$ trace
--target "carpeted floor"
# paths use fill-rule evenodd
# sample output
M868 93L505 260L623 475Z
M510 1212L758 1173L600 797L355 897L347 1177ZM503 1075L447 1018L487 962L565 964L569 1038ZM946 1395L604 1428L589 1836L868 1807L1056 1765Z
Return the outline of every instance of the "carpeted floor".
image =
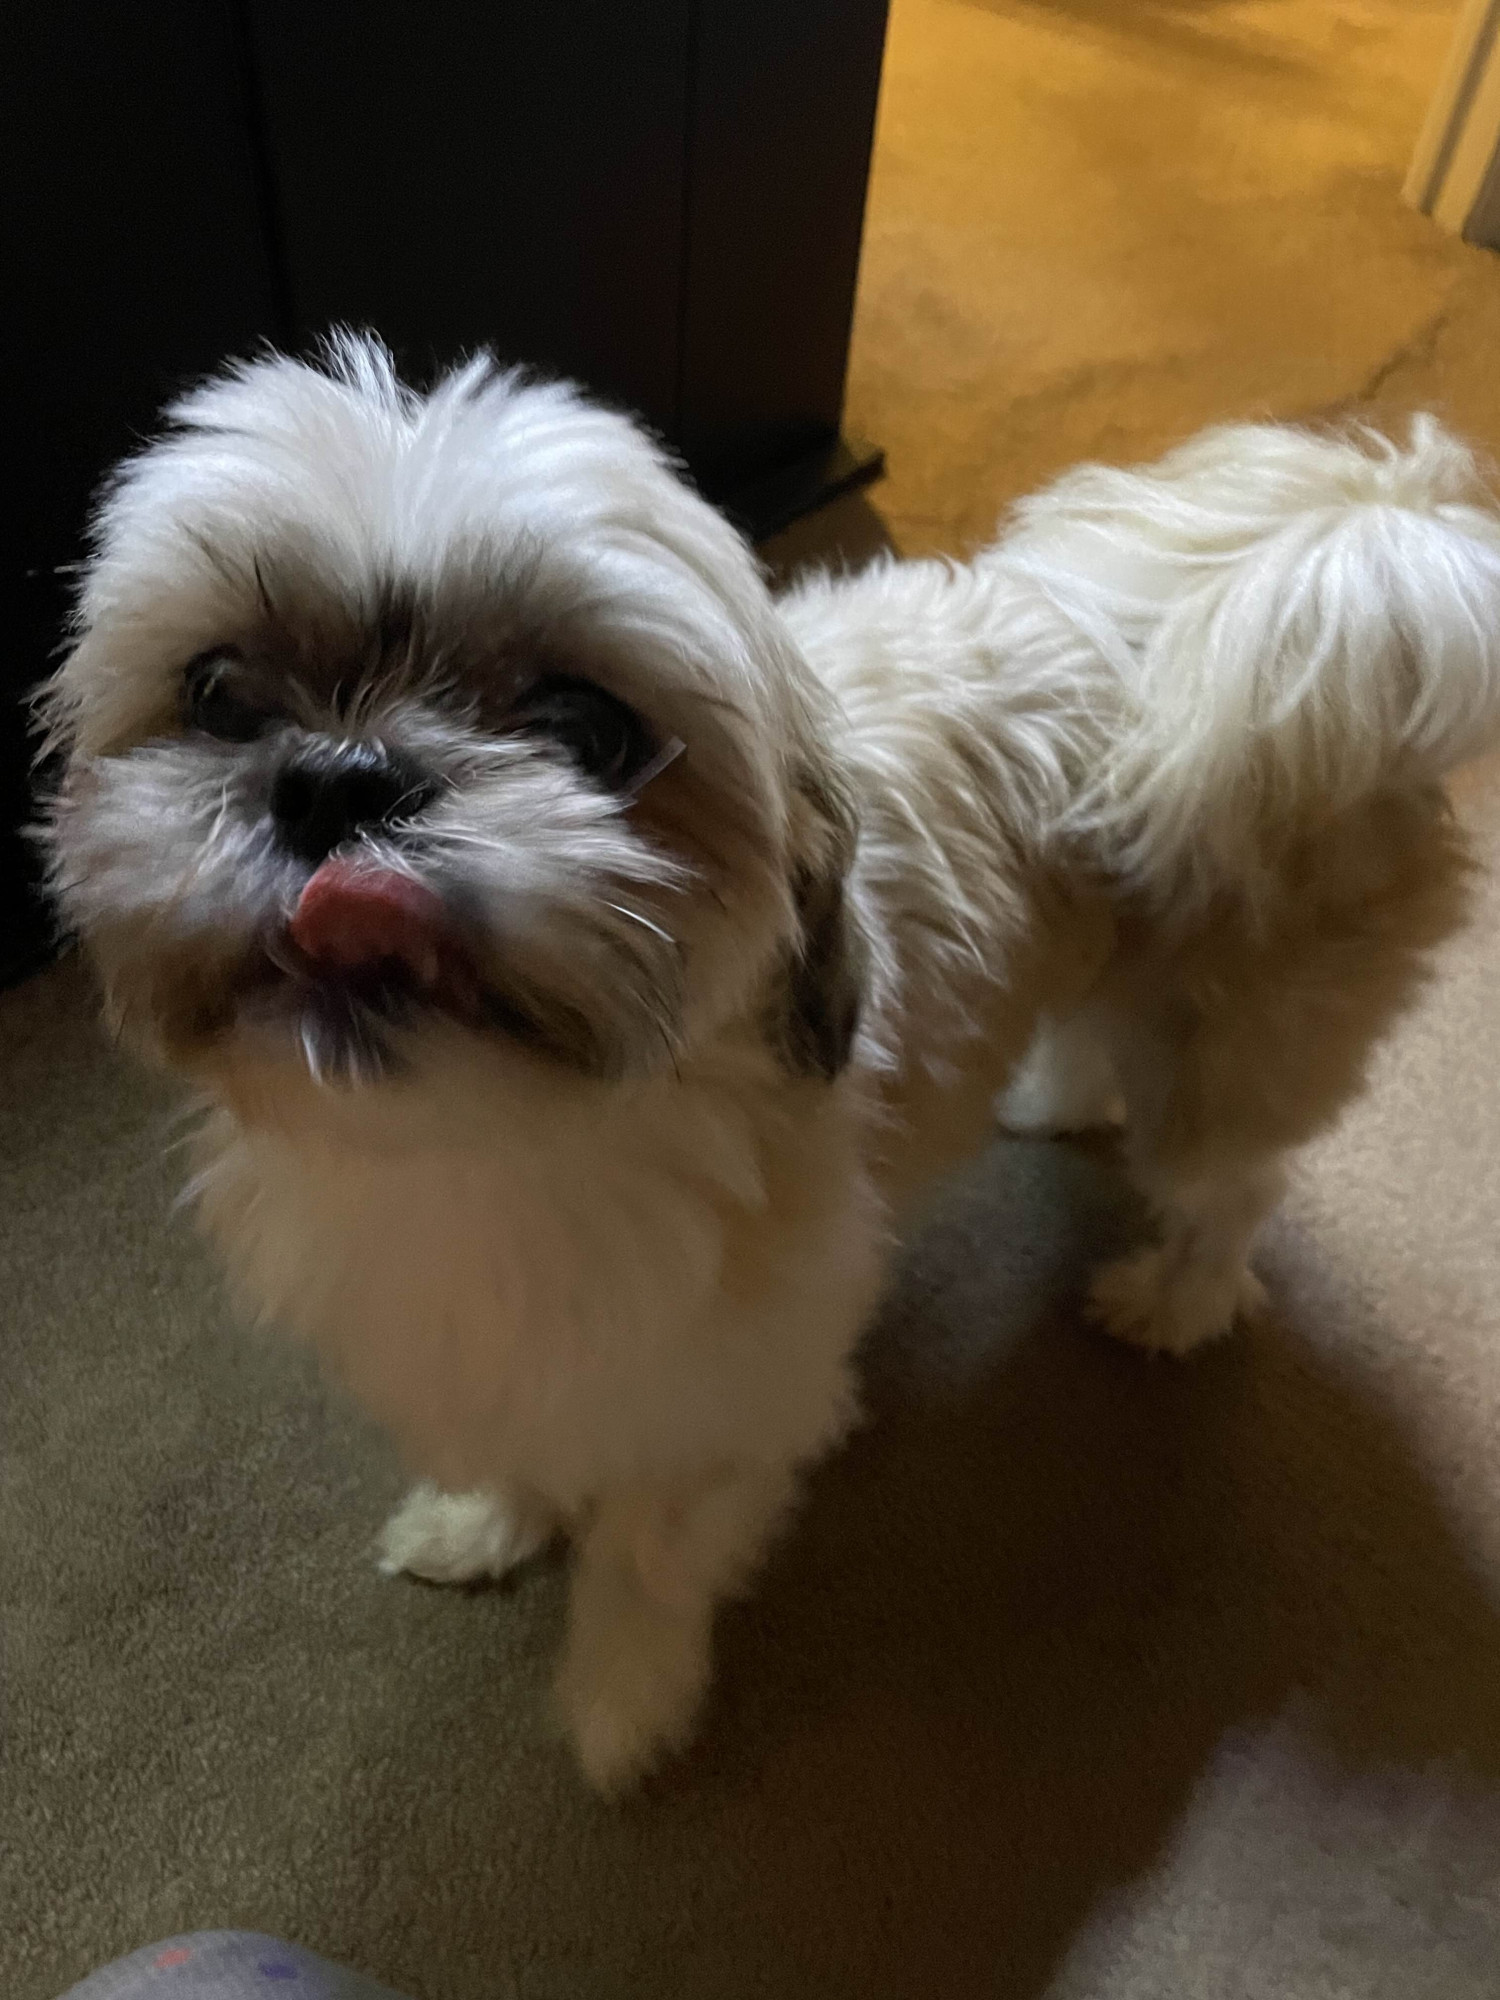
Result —
M1075 1302L1088 1259L1130 1226L1107 1150L997 1142L912 1248L870 1348L872 1423L824 1473L757 1597L724 1620L720 1688L701 1747L626 1809L595 1805L540 1720L563 1594L556 1565L471 1596L380 1582L366 1545L399 1482L380 1444L288 1354L241 1337L173 1200L170 1099L105 1048L71 964L0 998L0 1513L4 1726L0 1797L0 1994L47 2000L100 1961L164 1933L235 1924L283 1933L425 2000L710 2000L997 1995L1019 2000L1491 2000L1500 1986L1500 1018L1500 881L1355 1114L1308 1159L1261 1258L1276 1306L1266 1325L1182 1368L1115 1350L1080 1328ZM1082 453L1134 456L1213 416L1300 412L1363 396L1392 411L1432 402L1500 448L1500 260L1450 244L1395 195L1452 10L1418 0L895 0L850 415L891 450L889 483L784 546L960 547L984 534L1005 498ZM1500 764L1456 788L1489 859L1500 863Z

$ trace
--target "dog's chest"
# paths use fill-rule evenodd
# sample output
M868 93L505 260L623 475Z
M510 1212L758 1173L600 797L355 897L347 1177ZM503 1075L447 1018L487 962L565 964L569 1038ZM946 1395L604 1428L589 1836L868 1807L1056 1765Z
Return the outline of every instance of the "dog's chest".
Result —
M606 1164L581 1152L538 1163L475 1149L379 1153L239 1136L215 1158L202 1183L201 1212L255 1311L314 1344L332 1371L391 1432L415 1467L453 1486L506 1477L535 1479L553 1493L593 1483L600 1460L641 1443L674 1399L695 1394L689 1304L713 1293L722 1254L722 1225L714 1203L644 1160Z

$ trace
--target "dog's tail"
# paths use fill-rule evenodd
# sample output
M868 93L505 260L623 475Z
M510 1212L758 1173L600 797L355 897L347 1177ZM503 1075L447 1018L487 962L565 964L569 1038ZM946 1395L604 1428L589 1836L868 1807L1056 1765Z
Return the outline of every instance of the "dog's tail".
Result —
M1404 447L1365 429L1331 436L1283 426L1236 426L1206 433L1143 474L1084 468L1021 509L1020 548L1063 551L1069 586L1050 593L1109 635L1104 647L1120 704L1098 765L1075 796L1070 831L1100 835L1143 884L1238 882L1334 815L1396 785L1425 783L1500 740L1500 521L1471 454L1428 416L1415 419Z

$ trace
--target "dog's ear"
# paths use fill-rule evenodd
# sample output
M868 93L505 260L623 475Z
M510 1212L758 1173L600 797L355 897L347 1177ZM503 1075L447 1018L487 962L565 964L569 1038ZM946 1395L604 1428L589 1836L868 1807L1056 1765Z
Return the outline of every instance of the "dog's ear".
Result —
M792 888L799 929L780 984L777 1029L782 1058L794 1073L833 1080L849 1062L863 1001L867 955L864 940L847 901L846 882L857 842L857 822L851 798L841 782L828 773L800 773L796 789L806 837L797 842L801 855Z

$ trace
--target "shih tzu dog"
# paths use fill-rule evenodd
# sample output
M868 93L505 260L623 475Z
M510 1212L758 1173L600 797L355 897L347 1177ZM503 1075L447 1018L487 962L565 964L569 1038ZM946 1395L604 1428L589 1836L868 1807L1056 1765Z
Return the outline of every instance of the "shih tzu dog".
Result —
M1084 1127L1123 1104L1128 1168L1156 1214L1155 1241L1097 1275L1093 1311L1122 1338L1179 1355L1227 1329L1255 1294L1246 1255L1289 1152L1333 1119L1464 909L1468 860L1439 785L1446 768L1500 736L1500 527L1467 452L1425 418L1405 442L1259 425L1211 431L1146 470L1079 469L1023 505L975 562L893 561L772 596L746 546L634 424L561 387L475 361L419 396L374 341L340 337L318 366L272 357L237 368L174 405L167 434L120 470L101 505L69 654L47 697L64 769L45 834L61 906L99 972L114 1023L203 1094L195 1203L250 1309L306 1339L392 1434L420 1482L383 1533L383 1565L438 1580L500 1575L564 1528L577 1546L558 1701L586 1774L613 1790L687 1736L706 1688L714 1603L746 1582L806 1469L852 1421L851 1351L879 1290L893 1218L1001 1118L1031 1131Z

